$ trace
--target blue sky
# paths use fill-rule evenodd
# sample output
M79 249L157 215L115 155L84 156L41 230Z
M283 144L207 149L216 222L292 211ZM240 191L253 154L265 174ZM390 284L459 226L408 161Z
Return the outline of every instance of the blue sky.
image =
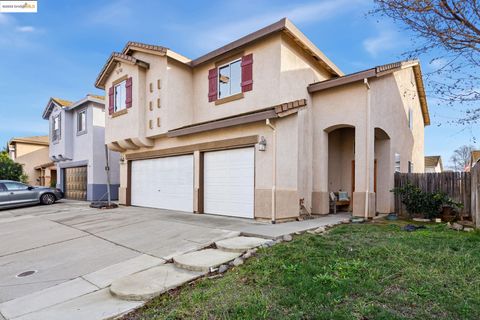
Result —
M48 130L47 122L40 117L50 95L75 101L80 99L87 93L103 93L93 87L96 76L112 51L120 51L129 40L163 45L190 58L195 58L235 39L285 17L290 18L324 53L346 73L353 72L402 59L402 53L412 48L411 35L391 21L366 15L372 7L372 0L359 0L287 1L281 0L231 1L89 0L39 0L37 14L0 14L0 145L4 146L11 137L46 134ZM426 155L441 154L446 163L453 149L463 144L473 144L473 137L479 137L478 126L463 127L446 123L458 117L461 111L460 106L455 108L439 105L436 97L428 96L432 125L426 129L425 148ZM431 72L434 67L427 57L421 57L423 73Z

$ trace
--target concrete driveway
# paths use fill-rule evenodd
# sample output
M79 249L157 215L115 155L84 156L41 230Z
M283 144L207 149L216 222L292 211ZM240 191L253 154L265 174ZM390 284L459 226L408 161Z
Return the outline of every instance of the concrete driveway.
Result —
M163 263L177 255L206 247L215 241L243 234L272 238L300 230L312 229L318 226L337 222L349 215L339 215L307 221L273 225L242 219L208 215L203 215L155 209L128 207L106 210L91 209L86 202L63 201L51 206L38 206L0 211L0 318L13 319L50 319L97 319L107 318L127 311L139 305L128 301L113 301L106 288L117 278ZM35 273L21 277L22 273L31 271ZM78 310L78 317L74 317L73 310ZM107 305L96 306L99 301Z

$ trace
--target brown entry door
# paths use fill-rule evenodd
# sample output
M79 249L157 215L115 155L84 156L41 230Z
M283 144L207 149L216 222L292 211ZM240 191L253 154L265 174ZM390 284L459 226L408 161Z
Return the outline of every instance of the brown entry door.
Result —
M83 200L83 201L87 200L87 169L86 165L81 167L67 168L63 169L65 170L65 196L67 199L78 200Z

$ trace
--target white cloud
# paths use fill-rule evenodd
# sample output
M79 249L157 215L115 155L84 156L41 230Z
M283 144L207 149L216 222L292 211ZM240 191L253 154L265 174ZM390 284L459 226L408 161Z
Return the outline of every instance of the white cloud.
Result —
M402 46L405 44L405 40L400 33L388 27L387 27L380 31L379 31L377 35L368 38L363 41L363 46L366 51L373 57L377 57L380 53L393 50Z
M27 35L38 30L34 26L25 26L19 25L18 21L11 15L4 14L0 13L0 48L24 48L30 46L32 43L31 38Z
M36 29L32 26L20 26L15 29L19 32L34 32Z
M297 24L303 24L311 22L317 22L333 18L339 14L349 11L367 3L367 0L325 0L299 5L295 5L286 9L277 10L273 9L266 14L260 14L252 16L246 19L234 22L224 21L219 21L212 27L203 28L199 26L200 34L195 31L194 35L198 45L201 49L210 50L234 40L249 33L281 19L287 17Z
M106 5L102 7L97 7L93 13L87 19L89 23L109 25L114 26L123 25L127 24L132 16L132 12L133 8L131 8L129 0L119 0L117 1L113 1Z

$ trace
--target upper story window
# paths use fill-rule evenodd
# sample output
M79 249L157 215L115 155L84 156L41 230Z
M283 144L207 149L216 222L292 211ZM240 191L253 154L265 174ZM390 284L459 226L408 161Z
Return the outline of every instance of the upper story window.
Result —
M241 93L247 92L253 90L253 54L251 53L241 57L240 59L233 60L218 67L208 70L208 101L216 104L230 101L242 98L243 96Z
M126 80L125 80L114 86L114 112L117 112L126 108Z
M223 65L218 68L218 97L219 99L227 97L241 92L241 59L239 59L234 61L227 64Z
M86 109L77 113L77 133L80 134L86 133Z
M52 130L51 128L52 136L52 140L53 142L58 141L61 139L61 123L60 114L56 115L55 115L52 120Z

